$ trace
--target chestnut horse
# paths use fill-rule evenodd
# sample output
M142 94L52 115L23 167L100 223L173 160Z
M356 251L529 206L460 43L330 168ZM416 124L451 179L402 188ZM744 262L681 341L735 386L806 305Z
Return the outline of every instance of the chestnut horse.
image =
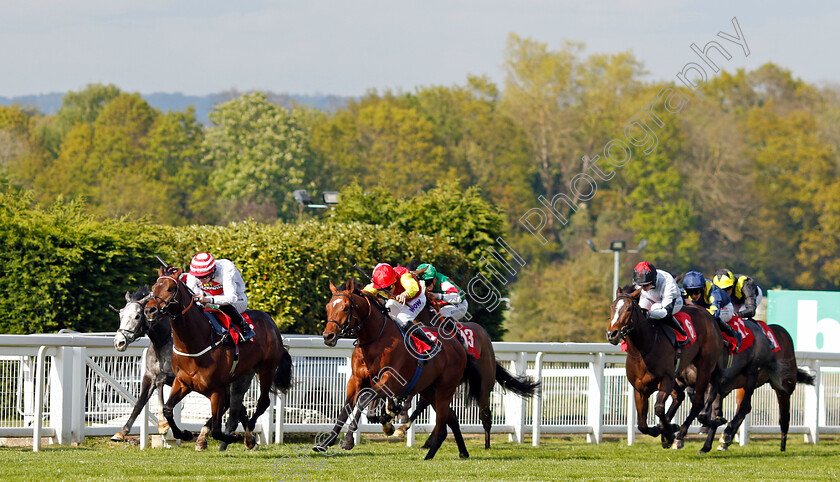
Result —
M211 403L211 435L218 440L229 443L237 442L243 438L239 435L222 433L221 421L225 408L229 403L226 387L230 383L255 371L260 383L260 393L255 412L244 426L246 447L250 449L256 445L252 432L257 419L269 406L269 392L278 389L285 392L291 385L292 360L282 343L279 330L270 315L253 309L246 312L255 326L255 343L240 343L234 346L223 344L221 336L216 333L202 309L196 304L192 293L180 279L181 270L170 268L160 268L158 280L152 288L152 297L145 306L145 315L153 323L167 317L171 322L173 341L172 365L176 375L169 398L164 406L163 413L176 438L187 441L192 439L192 432L178 429L173 416L173 409L188 393L195 391L209 398Z
M729 422L721 436L718 450L727 450L735 434L743 421L745 415L751 410L749 394L762 385L769 382L776 394L779 407L779 422L781 433L781 440L780 451L785 451L790 419L790 398L798 383L813 385L815 381L814 377L806 371L798 367L795 354L792 338L784 327L775 324L768 325L780 347L779 351L774 354L779 368L775 371L761 370L753 384L753 388L748 391L743 387L748 383L744 376L736 381L737 391L736 397L738 409L735 417ZM756 338L766 338L758 334L761 330L753 332Z
M127 346L143 336L149 336L150 344L139 396L130 415L121 430L111 437L112 441L124 441L134 422L156 389L161 410L164 406L163 389L165 385L172 385L175 377L171 363L173 341L169 319L164 319L151 326L145 316L143 308L152 295L147 286L143 286L134 293L125 292L126 304L121 310L110 307L120 315L120 326L114 338L114 347L119 352L125 351ZM247 421L247 415L243 402L253 376L253 372L248 376L243 377L230 385L230 411L226 426L226 433L234 432L238 423L242 422L244 426ZM207 445L206 439L212 418L210 418L196 441L195 450L205 450ZM162 413L158 413L158 432L162 435L168 431L169 427ZM224 451L228 445L223 441L219 450Z
M454 392L466 377L469 384L468 397L475 399L482 377L459 342L453 338L438 337L441 348L435 355L426 361L420 361L406 346L403 334L397 324L388 317L374 295L360 291L354 286L352 281L348 281L340 291L330 282L332 296L326 307L328 319L323 334L325 344L334 347L340 337L357 338L363 361L371 381L371 392L373 397L409 397L418 393L433 403L436 413L436 424L430 438L429 450L424 459L432 459L446 438L448 425L454 435L461 459L469 457L455 412L450 407ZM356 406L374 400L370 398L364 401L356 400Z
M641 291L626 287L617 291L616 298L611 305L611 319L606 334L607 340L615 346L623 338L627 344L626 375L635 390L635 401L639 430L644 434L661 437L663 449L681 442L695 418L709 428L706 441L700 452L708 452L713 442L716 426L710 416L712 402L717 393L719 372L717 363L724 348L723 340L711 315L704 309L694 306L685 306L682 311L690 316L697 338L695 342L681 350L680 365L676 367L676 350L664 330L669 329L660 323L648 321L638 304ZM687 384L695 387L690 413L675 436L676 426L671 424L672 411L665 412L666 399L675 394L677 375L683 376ZM658 389L659 393L654 410L660 422L657 427L647 427L648 398Z

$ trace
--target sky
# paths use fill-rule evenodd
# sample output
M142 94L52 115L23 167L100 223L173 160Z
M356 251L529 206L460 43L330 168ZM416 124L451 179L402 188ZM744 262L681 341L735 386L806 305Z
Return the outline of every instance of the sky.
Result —
M359 96L371 89L409 92L430 85L463 85L470 74L485 75L502 85L504 49L509 32L544 43L558 50L566 40L585 43L585 53L615 53L631 50L649 71L649 80L672 80L688 62L698 61L689 45L705 46L712 39L726 46L732 58L721 65L725 70L754 69L769 61L791 70L795 77L820 85L840 82L840 64L831 48L840 44L840 2L626 0L622 1L514 0L309 0L305 1L151 0L0 0L0 97L79 90L89 83L113 83L123 90L145 94L160 92L202 95L229 90L266 90L278 93ZM731 18L736 17L750 51L749 57L736 45L717 37L718 32L735 33Z

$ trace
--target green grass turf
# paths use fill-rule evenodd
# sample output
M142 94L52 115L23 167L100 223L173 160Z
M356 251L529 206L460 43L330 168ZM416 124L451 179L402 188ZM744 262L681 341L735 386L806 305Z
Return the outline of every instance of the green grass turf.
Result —
M729 451L697 455L701 442L698 437L690 437L683 451L663 450L655 439L639 436L635 445L629 447L623 438L608 439L600 445L586 444L584 437L544 437L540 448L532 448L528 439L525 444L507 443L507 436L494 436L491 451L483 450L483 438L469 437L467 443L471 458L460 460L451 434L433 461L424 461L425 450L405 447L404 442L377 437L372 441L365 441L351 451L340 451L332 457L311 452L303 439L296 443L260 447L247 452L242 444L233 445L225 452L218 452L218 442L212 441L207 452L194 452L192 442L168 449L157 448L141 451L137 445L90 438L84 445L77 447L45 446L41 453L33 453L29 447L0 447L0 480L201 480L221 479L258 480L322 480L435 480L452 481L601 479L646 480L720 480L743 479L779 480L823 480L840 478L840 438L824 438L817 446L804 444L801 435L790 436L786 453L780 453L777 437L763 437L744 447L733 445Z

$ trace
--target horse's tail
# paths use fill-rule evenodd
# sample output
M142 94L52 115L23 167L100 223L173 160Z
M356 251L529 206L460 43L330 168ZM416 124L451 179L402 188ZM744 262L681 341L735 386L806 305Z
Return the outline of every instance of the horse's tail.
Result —
M272 387L275 392L279 390L285 393L291 388L292 382L292 370L293 366L292 362L292 358L285 346L282 351L282 356L274 376Z
M516 376L506 370L497 361L496 366L496 380L503 388L511 391L524 398L531 398L540 388L540 383L535 381L526 375Z
M798 383L800 383L813 386L815 383L815 376L810 374L809 372L801 368L797 368L796 381Z
M481 396L482 376L481 372L476 363L476 359L472 356L468 354L467 361L462 382L466 384L466 402L473 401L478 402Z

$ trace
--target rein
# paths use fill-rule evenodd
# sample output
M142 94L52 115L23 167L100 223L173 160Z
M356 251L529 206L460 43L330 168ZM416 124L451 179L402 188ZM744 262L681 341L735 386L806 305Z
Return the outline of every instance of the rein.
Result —
M168 279L174 281L176 288L176 292L167 302L160 297L153 296L155 300L165 305L163 310L160 311L172 320L176 318L184 316L195 304L195 298L190 295L190 303L178 314L173 315L169 311L169 307L174 304L180 303L177 298L180 293L180 288L181 282L177 279L171 276L166 275L158 278L158 282L162 279ZM173 343L173 353L187 357L195 358L203 355L222 344L224 338L220 338L217 342L212 342L213 331L211 328L210 333L210 344L198 353L189 353L178 350Z

